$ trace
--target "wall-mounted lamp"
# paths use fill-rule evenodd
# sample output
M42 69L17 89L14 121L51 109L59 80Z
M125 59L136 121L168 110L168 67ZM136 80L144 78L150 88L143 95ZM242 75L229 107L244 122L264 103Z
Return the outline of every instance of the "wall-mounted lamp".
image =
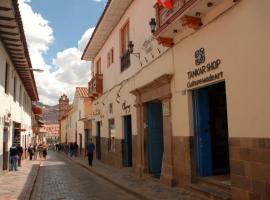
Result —
M151 18L150 22L149 23L151 30L151 31L153 34L156 30L156 26L157 24L155 18Z
M128 44L128 52L133 55L140 59L140 53L136 52L138 53L134 53L134 45L132 41L129 41Z

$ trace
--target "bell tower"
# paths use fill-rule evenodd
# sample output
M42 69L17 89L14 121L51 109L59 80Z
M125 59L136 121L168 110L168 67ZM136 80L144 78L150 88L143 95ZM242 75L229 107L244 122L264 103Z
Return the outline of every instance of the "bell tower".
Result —
M59 102L59 114L58 118L59 122L67 113L69 108L69 101L68 97L64 94L60 97Z

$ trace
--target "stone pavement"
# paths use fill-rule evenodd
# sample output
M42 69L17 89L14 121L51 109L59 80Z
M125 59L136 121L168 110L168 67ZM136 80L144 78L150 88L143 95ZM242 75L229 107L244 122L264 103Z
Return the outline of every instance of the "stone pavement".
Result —
M60 154L55 152L49 151L47 160L41 163L38 177L32 194L30 199L37 200L137 200L137 198L124 191L118 187L88 171Z
M202 200L206 199L187 190L179 188L168 187L148 178L140 177L137 176L133 173L131 168L125 168L119 169L106 165L99 161L95 160L93 162L93 167L90 168L88 165L87 158L79 157L71 157L73 158L68 157L70 159L95 174L101 177L117 186L143 200ZM63 156L67 156L61 153Z
M14 199L22 200L29 199L31 193L35 182L36 176L37 176L40 164L40 161L30 161L28 159L24 160L23 159L22 167L18 167L18 171L14 171L6 172L0 175L0 200L16 200Z

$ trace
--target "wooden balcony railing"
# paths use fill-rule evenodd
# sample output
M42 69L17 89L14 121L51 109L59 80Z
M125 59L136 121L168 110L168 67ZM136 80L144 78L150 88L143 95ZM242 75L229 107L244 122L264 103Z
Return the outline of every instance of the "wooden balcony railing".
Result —
M92 78L88 84L89 94L89 96L97 96L98 94L102 94L103 92L103 75L101 74L95 74Z
M127 50L127 52L123 54L120 58L121 62L121 72L122 72L127 69L130 65L130 54Z
M154 34L155 36L159 36L159 35L167 26L171 24L177 19L184 17L185 14L187 10L193 6L198 0L172 0L172 9L167 9L158 5L158 4L155 5L156 13L157 29L155 33Z

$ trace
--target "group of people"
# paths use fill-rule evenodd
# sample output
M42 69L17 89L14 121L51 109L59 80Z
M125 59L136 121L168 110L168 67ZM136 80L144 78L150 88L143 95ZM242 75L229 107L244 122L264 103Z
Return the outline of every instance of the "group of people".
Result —
M19 145L21 144L12 144L12 146L10 148L10 171L17 171L18 169L18 165L20 168L21 164L21 160L23 153L23 148Z
M19 144L12 144L12 146L10 148L10 169L8 170L13 171L17 171L18 169L18 165L20 168L21 164L22 156L24 151L22 146ZM29 157L30 160L36 160L38 154L40 159L43 158L46 160L47 152L47 146L45 143L41 143L43 144L35 145L30 144L26 150L27 150Z
M56 144L56 151L62 151L68 155L73 156L77 156L78 154L78 149L79 147L77 143L75 142L71 143L68 143ZM84 155L88 157L88 161L90 168L92 165L93 157L95 149L95 146L92 140L93 139L90 139L87 144L86 147L86 155Z
M29 155L29 159L32 160L33 160L34 157L34 160L36 160L38 155L40 159L44 158L42 159L46 160L48 148L47 144L43 143L38 144L40 145L36 145L36 144L32 146L31 144L29 145L28 150Z

